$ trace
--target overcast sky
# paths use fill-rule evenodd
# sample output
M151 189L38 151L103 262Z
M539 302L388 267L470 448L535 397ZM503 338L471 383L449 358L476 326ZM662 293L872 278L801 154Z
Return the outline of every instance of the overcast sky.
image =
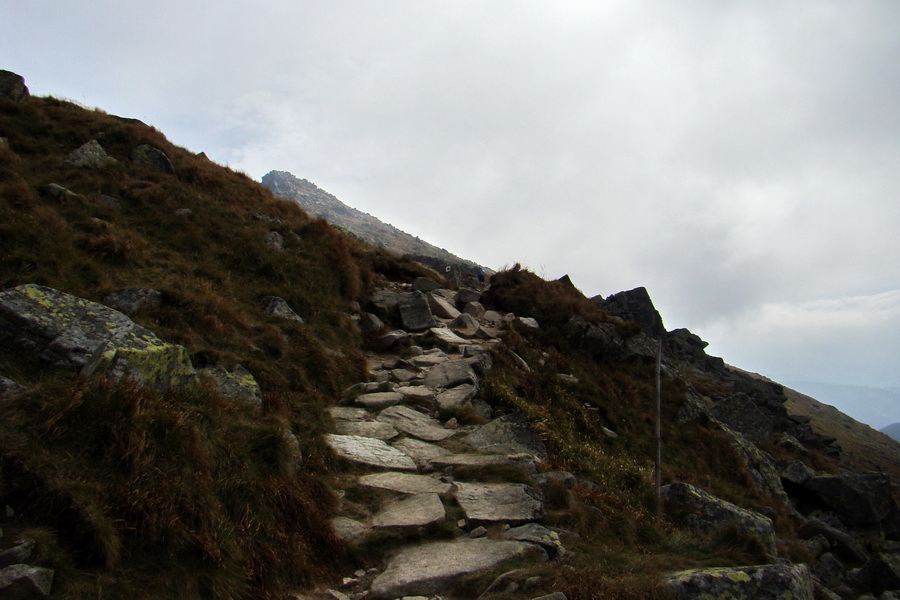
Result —
M668 328L687 327L711 343L708 351L735 365L785 381L809 380L877 387L900 386L900 197L900 1L705 0L664 1L488 0L324 1L0 0L0 67L23 74L33 94L64 97L154 125L174 142L258 178L275 168L310 180L347 203L459 255L496 269L519 262L548 279L567 274L590 297L646 285Z

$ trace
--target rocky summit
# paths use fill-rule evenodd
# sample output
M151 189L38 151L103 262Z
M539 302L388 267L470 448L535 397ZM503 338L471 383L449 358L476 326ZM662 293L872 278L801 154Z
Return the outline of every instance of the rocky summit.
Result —
M687 329L667 330L645 287L587 299L568 277L548 281L517 265L485 277L433 268L452 256L422 257L416 248L386 253L384 243L344 224L340 230L279 195L298 194L324 211L361 219L314 184L274 171L260 184L181 147L140 121L29 94L23 77L0 71L0 508L0 598L391 600L397 598L620 599L709 598L900 598L900 445L778 384L707 354L705 341ZM657 418L662 440L658 490L654 464Z

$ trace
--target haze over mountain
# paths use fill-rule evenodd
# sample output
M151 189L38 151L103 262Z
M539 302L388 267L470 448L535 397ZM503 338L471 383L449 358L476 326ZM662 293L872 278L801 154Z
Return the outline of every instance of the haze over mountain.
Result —
M882 429L881 432L900 442L900 423L894 423Z
M815 398L823 403L834 405L845 413L852 416L857 420L867 424L875 429L880 430L893 423L900 422L900 392L889 389L806 381L800 382L787 380L784 384L802 393Z

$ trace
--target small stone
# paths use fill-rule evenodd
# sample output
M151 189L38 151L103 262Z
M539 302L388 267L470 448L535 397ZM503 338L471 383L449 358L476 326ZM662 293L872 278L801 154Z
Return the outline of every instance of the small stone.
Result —
M473 539L483 537L487 534L487 529L482 526L478 526L470 532L469 536Z

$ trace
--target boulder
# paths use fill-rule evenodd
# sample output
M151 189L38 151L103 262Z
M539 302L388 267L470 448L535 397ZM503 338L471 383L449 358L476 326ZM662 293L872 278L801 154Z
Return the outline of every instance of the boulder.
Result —
M132 150L130 157L135 164L141 168L159 173L170 174L175 174L175 169L167 155L161 150L149 144L145 144L137 147Z
M518 317L518 321L523 325L529 328L535 329L539 329L539 324L537 320L531 317Z
M437 325L430 309L427 297L421 292L413 291L411 292L405 292L398 295L398 305L402 324L405 329L412 331L420 331L428 329Z
M416 465L410 457L399 450L393 448L382 441L366 437L347 435L326 434L325 441L338 456L363 465L397 471L416 471Z
M451 388L463 384L467 384L477 385L477 378L473 370L467 361L462 359L443 362L432 367L425 376L424 382L426 386L434 390Z
M444 521L446 517L446 512L438 494L434 493L421 493L390 503L375 515L372 520L372 526L376 528L421 527Z
M129 315L143 311L151 311L159 309L162 303L162 295L160 291L148 288L130 287L110 294L104 298L103 303L110 307Z
M403 401L403 395L396 392L376 392L363 394L357 397L354 402L358 405L371 410L376 410L381 409L399 404Z
M814 495L817 502L834 512L845 523L852 526L869 525L880 523L896 511L897 507L892 498L890 481L885 475L878 473L861 474L819 475L809 479L803 484L803 488Z
M407 406L391 406L381 411L377 418L380 421L389 424L398 430L420 439L432 442L441 441L454 435L454 431L443 428L439 422Z
M450 329L442 327L432 327L429 331L434 335L438 343L445 347L449 347L465 345L471 343L467 340L460 337Z
M716 403L712 410L713 415L731 428L741 433L756 443L768 441L774 432L775 426L773 420L768 413L760 408L747 394L739 393Z
M449 325L449 327L467 337L471 337L475 335L479 328L479 324L475 317L468 314L462 314L455 318Z
M442 482L434 477L398 472L385 472L366 475L359 478L358 484L365 487L371 487L388 490L405 494L447 494L450 490L451 484Z
M456 306L465 306L470 303L480 302L481 296L481 292L470 288L461 288L456 292L455 299Z
M97 140L91 140L69 154L64 158L64 162L72 166L84 168L99 168L117 162L113 157L109 156Z
M264 314L278 318L294 321L302 324L305 321L298 315L295 312L285 300L276 296L265 296L260 301L260 307Z
M382 440L389 440L398 436L399 432L389 424L376 421L340 421L335 424L335 432L342 435L348 435L366 437Z
M699 598L714 598L718 600L741 600L749 598L756 600L814 600L812 580L807 565L767 565L736 567L721 567L683 571L671 574L665 578L665 583L672 593L675 600L695 600Z
M367 420L369 413L365 408L342 406L328 407L329 415L336 421L362 421Z
M528 523L540 520L545 514L543 494L539 490L523 484L511 483L460 483L456 484L455 498L464 512L467 523L472 524L505 523L512 525Z
M766 552L772 556L777 555L773 525L771 519L753 511L748 510L716 497L692 485L681 482L663 486L661 492L668 510L675 518L685 523L695 530L706 533L720 533L736 527L759 540Z
M472 400L475 396L477 389L473 384L463 384L437 394L436 398L438 410L443 415L447 416L458 415L467 408L472 407Z
M661 317L655 308L647 290L643 286L634 289L613 294L604 300L599 296L592 298L592 301L611 315L616 316L626 321L632 321L638 323L647 335L655 338L659 338L665 335L666 331Z
M46 195L55 200L65 200L77 198L77 194L65 187L55 183L50 183L42 187L42 190Z
M826 553L818 558L811 571L827 588L835 589L846 584L846 569L843 564L832 553Z
M264 239L265 244L269 247L275 250L280 251L284 251L284 238L279 232L275 231L269 231L266 235Z
M0 98L8 99L17 102L24 102L29 98L30 94L23 77L15 73L4 70L0 70Z
M435 469L431 462L446 457L453 456L452 452L434 444L413 438L404 438L392 443L393 447L410 457L422 472Z
M441 286L438 282L426 277L418 277L414 279L412 286L413 290L425 293L431 292L440 288Z
M377 338L373 341L373 346L379 350L386 351L397 346L402 341L410 337L410 334L402 330L395 330L389 332L384 335Z
M847 533L837 529L818 519L810 518L798 528L798 535L804 539L810 540L820 536L825 538L843 558L857 564L862 563L868 559L868 555L856 541Z
M880 553L871 557L859 570L856 574L855 581L857 585L878 594L887 591L900 590L900 553Z
M483 305L479 302L469 302L464 305L462 310L463 314L469 315L476 319L484 318L486 311Z
M141 381L158 389L187 384L194 379L195 374L187 353L183 347L163 342L152 332L138 325L122 313L106 306L50 288L29 284L0 292L0 337L13 343L27 352L54 366L75 369L86 375L103 374L114 380L125 377Z
M13 547L0 552L0 567L6 567L15 564L23 564L28 562L31 557L35 547L35 540L28 538L19 542Z
M433 315L440 318L451 319L457 318L461 313L454 307L450 301L438 295L429 293L427 296L429 306Z
M37 600L49 597L54 576L54 570L22 564L16 564L0 569L0 598L7 600Z
M369 299L369 304L372 308L372 312L385 322L392 322L399 316L398 299L398 294L388 289L383 288L374 291Z
M559 558L565 555L565 549L561 542L559 534L543 526L536 523L529 523L521 526L512 528L503 533L503 539L513 540L527 542L539 545L549 554L550 558Z
M385 600L407 596L422 595L429 596L435 594L447 595L453 584L466 575L490 570L506 560L526 555L532 547L528 544L515 541L496 541L484 538L429 543L405 549L392 559L385 570L374 580L370 592L373 598Z
M348 542L352 542L363 537L371 530L363 523L347 517L338 516L333 518L331 522L332 527L337 537L342 540Z
M507 454L515 454L524 453L543 461L548 457L547 450L539 433L530 427L524 417L519 413L513 413L494 420L484 425L463 439L466 444L484 452Z
M199 370L199 373L210 377L214 383L219 394L224 397L253 406L262 406L261 390L253 375L239 364L234 367L233 372L229 372L221 367L217 367Z
M516 455L481 454L467 453L453 454L448 452L447 454L434 458L429 461L432 468L440 469L455 468L477 468L489 466L501 466L519 468L533 475L537 472L534 461L527 457Z
M358 323L360 330L365 334L372 334L379 333L384 327L384 323L379 317L372 313L365 312L360 315Z
M20 393L26 389L23 386L12 380L5 377L0 377L0 399L10 398Z

